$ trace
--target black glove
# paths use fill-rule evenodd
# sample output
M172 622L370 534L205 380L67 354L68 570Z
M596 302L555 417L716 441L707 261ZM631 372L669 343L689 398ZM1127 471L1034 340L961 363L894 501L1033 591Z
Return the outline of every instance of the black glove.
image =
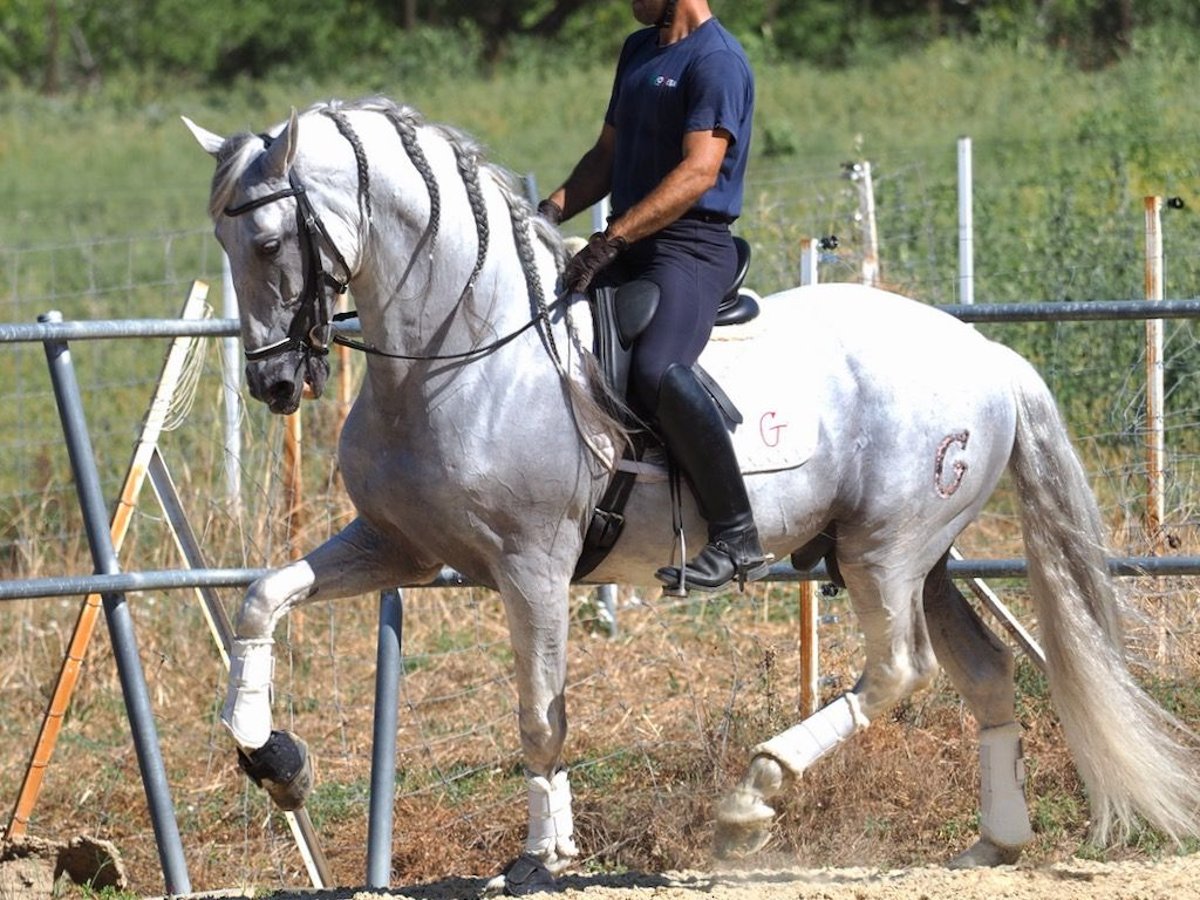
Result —
M573 257L567 264L563 274L563 285L569 290L581 293L585 292L597 274L628 248L628 241L623 237L609 237L606 233L596 232L588 239L588 244Z
M563 209L551 199L547 198L542 200L537 207L537 211L538 215L556 226L561 224L563 217Z

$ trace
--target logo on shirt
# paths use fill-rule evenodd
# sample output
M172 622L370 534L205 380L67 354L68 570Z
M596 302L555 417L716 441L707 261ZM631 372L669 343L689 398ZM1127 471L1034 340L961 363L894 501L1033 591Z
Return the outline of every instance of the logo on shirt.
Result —
M678 86L678 82L677 79L662 75L652 77L651 82L653 86L658 87L674 88Z

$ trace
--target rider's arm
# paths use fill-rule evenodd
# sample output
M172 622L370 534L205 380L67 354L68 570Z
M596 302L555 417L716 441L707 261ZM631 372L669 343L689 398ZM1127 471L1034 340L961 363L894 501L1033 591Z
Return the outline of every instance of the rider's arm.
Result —
M621 237L631 243L658 231L675 221L692 207L717 181L732 136L725 129L718 128L708 131L686 132L683 141L683 159L650 193L609 225L606 234L611 238Z
M616 132L612 125L605 123L595 145L579 160L566 182L547 197L563 211L562 217L565 222L579 212L598 202L609 193L611 186L613 162L615 154Z

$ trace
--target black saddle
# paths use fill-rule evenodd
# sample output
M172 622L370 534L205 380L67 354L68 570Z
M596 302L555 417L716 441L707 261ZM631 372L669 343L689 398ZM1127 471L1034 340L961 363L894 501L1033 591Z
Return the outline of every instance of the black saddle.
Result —
M595 334L594 351L606 380L615 396L622 399L626 398L632 345L654 317L659 301L659 286L644 280L635 280L613 287L600 287L591 296ZM754 296L741 290L750 265L751 247L745 239L734 235L733 241L737 252L737 266L734 277L719 305L715 326L741 325L759 315L760 308ZM709 376L696 366L697 373L731 418L740 422L735 409Z
M615 397L623 401L627 395L632 345L653 319L660 299L658 286L646 280L635 280L615 287L601 287L592 292L590 299L594 324L594 351L603 374ZM634 473L622 470L615 473L604 495L595 509L585 537L583 550L574 574L574 580L582 579L605 558L618 539L624 524L623 510L636 478ZM759 305L753 296L741 290L750 262L750 245L735 235L734 240L739 262L734 277L719 306L715 325L724 326L748 322L759 314ZM692 368L732 425L741 424L742 416L723 389L696 363ZM629 423L634 427L632 444L624 450L626 458L640 459L646 443L636 423ZM621 415L625 410L619 409L614 413Z

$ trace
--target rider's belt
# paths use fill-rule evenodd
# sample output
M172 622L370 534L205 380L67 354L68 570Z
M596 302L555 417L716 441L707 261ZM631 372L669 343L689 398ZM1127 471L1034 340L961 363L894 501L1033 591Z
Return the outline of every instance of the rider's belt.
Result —
M689 220L698 221L711 224L730 224L735 221L737 217L725 214L695 209L685 212L680 218L683 220Z

